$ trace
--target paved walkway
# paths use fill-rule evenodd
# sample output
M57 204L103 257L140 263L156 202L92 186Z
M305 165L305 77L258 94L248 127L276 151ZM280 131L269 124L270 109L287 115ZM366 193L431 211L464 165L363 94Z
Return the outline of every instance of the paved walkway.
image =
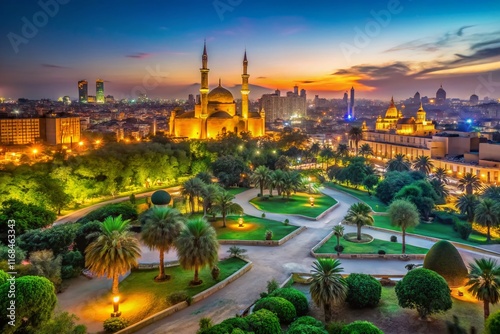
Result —
M155 323L137 332L144 334L154 333L158 334L163 333L188 334L195 333L198 329L198 321L203 317L209 317L216 323L233 316L250 305L259 298L259 293L266 290L266 282L274 278L282 283L292 271L309 272L314 259L310 254L310 250L328 234L334 225L339 223L345 215L349 207L358 200L350 195L331 189L323 189L324 193L335 198L341 204L336 208L317 221L304 218L270 213L266 213L266 218L281 221L288 217L291 224L308 226L306 230L280 247L250 246L243 246L248 250L247 256L255 264L250 271L234 282L206 299ZM82 277L64 293L59 295L60 305L65 309L78 315L78 304L87 303L106 290L110 283L103 280L95 280L87 281ZM347 274L352 272L374 274L403 274L407 272L404 266L408 263L399 260L373 259L341 259L342 266ZM253 215L260 217L262 212L247 202L252 198L256 197L258 190L252 189L236 195L236 202L243 207L246 214ZM422 238L407 236L407 244L429 248L435 243ZM474 258L487 257L479 252L458 249L466 262L470 261ZM158 254L143 248L144 252L140 261L144 263L153 262L158 258ZM370 234L379 239L388 240L393 233L374 230L370 230ZM81 318L80 322L86 323L90 331L97 331L101 328L102 323L91 323ZM226 252L229 246L222 245L219 253L221 257L228 256ZM355 232L356 228L352 226L345 226L345 232ZM169 254L167 259L174 259L176 254Z

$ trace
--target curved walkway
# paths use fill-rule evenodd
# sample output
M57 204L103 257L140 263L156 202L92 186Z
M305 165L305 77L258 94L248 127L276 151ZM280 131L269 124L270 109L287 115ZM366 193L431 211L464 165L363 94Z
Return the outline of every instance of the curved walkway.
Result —
M342 220L350 206L359 200L350 195L336 190L327 188L322 191L327 195L334 197L340 203L337 207L317 221L290 215L266 213L266 218L278 221L288 218L291 224L307 226L306 230L282 246L277 247L255 246L246 246L248 258L254 263L252 270L222 290L204 300L138 331L138 333L176 333L197 333L199 318L210 317L216 323L233 316L250 305L259 298L259 293L266 290L267 281L274 279L283 282L291 272L309 272L314 259L310 254L310 250L330 232L333 226ZM70 285L66 291L58 295L59 305L63 310L79 315L84 305L91 303L93 299L109 290L111 283L108 279L97 279L89 280L78 276ZM346 273L355 272L373 274L404 274L407 270L403 267L408 263L398 260L374 259L342 259L342 266ZM260 217L262 212L247 202L258 194L258 189L251 189L237 195L235 201L242 206L246 214ZM126 200L127 196L94 205L80 210L59 219L56 224L76 220L100 206L111 203ZM406 236L407 244L430 248L434 242L418 237ZM464 260L468 262L474 258L489 257L478 251L459 249ZM155 262L158 257L157 252L144 248L140 262L145 263ZM79 321L87 325L90 332L96 332L102 330L102 323L90 322L81 317ZM388 240L394 232L386 231L370 230L370 234L379 239ZM221 245L219 253L220 258L226 257L229 246ZM167 261L176 259L176 254L171 252L166 257ZM355 232L355 226L345 226L345 232ZM168 188L168 192L176 192L178 188ZM151 192L136 196L141 197L150 195Z

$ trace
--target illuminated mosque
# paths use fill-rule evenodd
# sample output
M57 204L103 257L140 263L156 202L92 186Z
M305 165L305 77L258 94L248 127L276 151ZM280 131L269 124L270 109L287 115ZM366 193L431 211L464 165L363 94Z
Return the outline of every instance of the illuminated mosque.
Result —
M249 74L247 73L248 63L247 56L245 51L243 62L243 68L241 92L241 114L236 114L236 103L231 92L223 87L219 78L219 86L209 91L208 81L208 57L205 43L202 58L200 100L195 106L194 111L178 112L174 110L171 115L169 127L171 136L175 137L195 139L203 139L214 138L229 132L233 132L237 134L244 132L249 132L251 136L256 137L265 135L265 113L263 109L259 112L249 112L249 102L248 95L250 92L248 82Z

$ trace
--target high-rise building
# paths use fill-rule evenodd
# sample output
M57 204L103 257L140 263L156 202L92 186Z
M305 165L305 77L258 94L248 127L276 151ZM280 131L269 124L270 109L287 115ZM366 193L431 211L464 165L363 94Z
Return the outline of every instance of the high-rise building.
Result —
M43 139L46 143L50 145L67 144L77 143L80 141L81 131L80 117L47 117L45 118L40 118L40 133Z
M352 120L355 118L355 91L353 87L352 87L350 91L350 98L348 106L347 115L347 119Z
M79 102L82 103L87 103L88 101L88 83L86 80L82 80L78 82L78 86Z
M414 96L413 101L414 104L420 104L421 102L421 97L419 92L417 91Z
M298 87L296 84L294 87L294 94L297 95L298 95Z
M294 93L299 91L297 85L294 88L294 92L287 92L287 96L280 96L280 91L278 90L273 94L263 94L260 100L260 108L265 110L266 114L266 122L273 122L277 119L289 119L294 116L303 117L306 115L307 108L306 97L306 91L302 88L300 95Z
M41 139L40 132L40 123L39 118L0 118L0 143L8 145L22 145L31 144L37 142Z
M97 79L96 82L96 102L99 103L103 103L105 102L104 87L104 81L100 79Z
M446 92L441 85L437 92L436 93L436 104L441 104L445 102L446 100Z

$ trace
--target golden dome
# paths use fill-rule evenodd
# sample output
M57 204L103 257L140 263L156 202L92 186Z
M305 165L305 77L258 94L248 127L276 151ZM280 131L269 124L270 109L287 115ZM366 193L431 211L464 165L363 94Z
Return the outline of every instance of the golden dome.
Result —
M233 96L230 91L222 87L220 81L219 82L219 86L209 92L208 97L208 102L211 103L234 103L234 99Z
M386 112L385 118L399 118L399 113L394 103L394 101L392 97L391 99L391 103L389 107Z

